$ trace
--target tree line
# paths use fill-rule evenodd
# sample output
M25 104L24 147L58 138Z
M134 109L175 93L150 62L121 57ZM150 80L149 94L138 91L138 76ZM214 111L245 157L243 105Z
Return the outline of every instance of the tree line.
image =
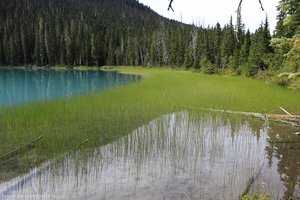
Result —
M269 70L277 70L299 71L298 65L292 66L296 59L299 64L299 35L299 4L297 0L281 0L278 6L278 22L274 38L271 37L267 18L253 34L245 30L245 26L241 22L234 26L232 19L228 19L228 23L222 28L219 23L214 26L204 27L184 24L171 20L166 19L158 15L149 8L134 0L0 0L0 65L16 66L23 65L47 66L60 65L74 66L79 65L93 66L114 65L187 67L201 70L207 73L213 73L226 69L238 74L243 73L250 76L256 76L260 71ZM238 16L238 21L242 21L242 16ZM286 63L290 63L288 68Z

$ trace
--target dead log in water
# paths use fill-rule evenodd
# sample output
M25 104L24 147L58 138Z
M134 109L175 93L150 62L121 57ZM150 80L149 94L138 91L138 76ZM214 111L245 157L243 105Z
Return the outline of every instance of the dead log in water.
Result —
M281 144L295 144L300 143L300 141L270 141L270 143Z
M29 150L33 148L36 143L44 137L44 135L42 135L38 137L32 141L11 151L1 156L0 157L0 163L6 162L6 161L23 152Z
M256 176L251 176L247 182L242 192L239 196L238 198L239 200L243 198L244 196L248 194L251 188L254 183L258 178L260 176L261 172L264 167L265 163L265 161L264 159L256 174L254 175Z
M202 110L214 112L220 112L230 114L236 114L246 116L250 116L259 118L264 119L266 119L267 116L263 114L260 113L250 112L235 111L229 110L218 109L204 108L199 108Z
M195 109L207 111L216 112L220 112L230 114L234 114L253 117L259 118L265 120L270 120L282 123L289 124L293 126L300 127L300 115L294 115L285 110L284 108L280 107L280 109L284 111L287 114L265 114L252 112L248 112L236 111L220 109L204 108L192 107L182 106L181 108L191 109Z
M250 178L247 182L245 187L243 191L239 197L239 199L241 199L246 195L247 195L251 187L251 186L255 180L253 175L251 178L250 176Z
M281 107L280 108L280 109L290 116L294 116L288 112L288 111Z

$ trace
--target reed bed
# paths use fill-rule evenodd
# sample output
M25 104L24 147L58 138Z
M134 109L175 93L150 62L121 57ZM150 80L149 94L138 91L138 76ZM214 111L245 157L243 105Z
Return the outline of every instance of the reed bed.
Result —
M112 69L125 73L141 74L144 78L142 81L116 88L103 92L96 92L81 96L64 99L47 101L22 105L14 107L0 109L0 156L32 141L43 134L43 137L30 152L12 159L8 169L13 164L17 168L27 169L49 159L75 148L83 142L88 140L83 146L87 148L92 148L109 143L129 133L153 119L168 113L180 111L185 107L211 108L250 112L269 113L281 113L279 107L283 107L293 113L300 113L300 93L283 88L267 85L263 82L242 77L231 77L214 75L210 76L188 71L154 68L150 69L131 67L119 67ZM22 163L15 161L21 159Z

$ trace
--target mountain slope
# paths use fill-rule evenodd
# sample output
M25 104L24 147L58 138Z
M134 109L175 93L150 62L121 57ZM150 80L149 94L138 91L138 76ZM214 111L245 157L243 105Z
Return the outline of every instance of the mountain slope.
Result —
M0 66L32 65L41 66L64 65L72 66L81 65L93 66L112 65L172 66L183 66L187 68L200 68L206 73L211 73L231 66L235 71L240 71L240 66L245 64L248 60L251 37L250 33L246 34L242 26L236 34L232 20L222 28L219 23L213 27L206 28L183 24L160 16L149 8L134 0L0 0ZM268 27L263 30L268 31Z
M135 42L136 37L140 38L157 29L160 21L166 21L150 9L134 0L0 0L0 7L1 14L0 19L0 64L17 65L29 64L42 65L66 64L69 65L100 65L114 63L115 59L108 61L107 58L118 51L123 54L125 49L129 44L124 43Z

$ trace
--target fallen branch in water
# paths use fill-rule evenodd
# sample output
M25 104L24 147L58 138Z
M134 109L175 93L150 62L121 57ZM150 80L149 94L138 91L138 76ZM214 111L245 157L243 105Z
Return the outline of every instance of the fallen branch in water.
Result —
M268 115L269 117L270 118L274 120L275 121L283 123L292 125L293 126L300 127L300 115L294 115L290 114L284 115L278 115L274 114L272 115Z
M3 162L4 162L12 158L18 154L27 150L29 150L33 148L35 143L36 143L43 138L44 135L42 135L40 136L29 143L26 144L11 151L2 156L0 156L0 161Z
M182 106L182 108L189 109L195 109L214 112L219 112L231 114L235 114L239 115L255 117L260 118L264 120L268 120L270 119L274 121L292 125L298 127L300 127L300 115L295 115L291 114L283 108L281 106L280 109L282 110L286 113L285 115L277 114L266 114L251 112L234 111L228 110L218 109L204 108L190 107Z
M243 197L243 196L247 195L251 188L251 187L255 181L256 181L260 174L263 168L265 163L265 158L262 163L255 176L251 176L249 180L247 182L245 187L244 188L243 192L239 195L239 199L242 199Z
M270 141L270 143L275 143L280 144L283 143L281 144L294 143L300 143L300 141Z
M247 195L251 187L251 186L255 180L253 175L251 178L250 176L250 178L247 182L245 187L243 191L239 197L239 199L242 199L243 196Z
M291 114L283 108L281 106L280 109L290 116L294 116Z
M199 108L202 110L216 112L221 112L231 114L236 114L246 116L250 116L260 118L266 120L266 118L267 116L263 114L259 113L250 112L234 111L229 110L217 109L203 108Z

